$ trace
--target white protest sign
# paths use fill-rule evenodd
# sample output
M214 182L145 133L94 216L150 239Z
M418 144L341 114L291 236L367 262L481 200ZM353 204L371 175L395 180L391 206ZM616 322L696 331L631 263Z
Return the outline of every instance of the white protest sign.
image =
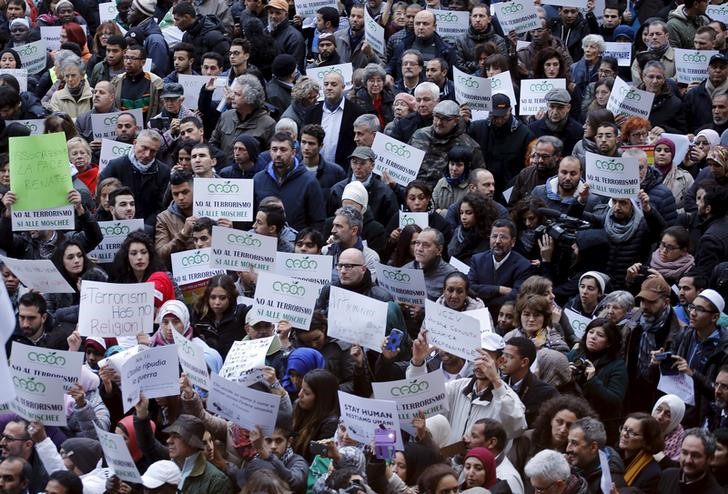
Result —
M379 352L386 333L388 304L343 288L331 286L330 293L328 317L329 317L328 332L329 336Z
M102 368L108 365L116 371L119 375L121 374L122 366L128 359L147 348L146 346L135 344L125 348L124 350L111 356L103 359L98 362L99 368Z
M27 87L28 71L24 68L19 69L0 69L0 74L5 74L12 75L19 82L20 92L27 92Z
M424 305L427 296L427 292L425 282L424 273L421 269L398 268L385 265L378 263L376 267L377 279L377 284L390 292L398 303L404 303L418 305Z
M364 9L365 25L365 40L375 52L381 55L385 54L385 34L384 29L375 19L371 17L367 8Z
M506 71L489 78L490 82L491 96L497 94L504 94L508 96L510 101L513 106L517 106L518 100L515 95L515 93L510 72Z
M468 74L453 66L454 80L455 96L459 104L466 104L471 108L475 110L485 110L489 111L491 108L491 92L490 79Z
M94 139L116 139L116 126L118 117L121 112L98 113L92 112L91 117L92 130ZM143 126L143 112L141 108L125 111L122 113L131 113L135 118L138 126Z
M30 377L37 377L41 376L63 387L67 393L80 378L84 354L77 351L64 351L26 345L16 342L12 343L11 358L11 367L16 371L21 372Z
M154 308L154 283L121 283L121 284L90 281L83 281L81 285L78 324L78 331L83 336L106 337L135 336L140 333L151 333L153 328Z
M15 310L4 283L0 284L0 346L4 345L13 333L15 329L16 321ZM0 361L8 359L2 359L2 354L0 354Z
M23 285L29 289L36 290L41 293L75 293L75 291L62 276L51 260L47 259L14 259L0 255L0 259L7 267L20 281Z
M333 265L333 256L323 255L314 255L277 252L274 273L289 276L293 278L310 282L321 287L330 284Z
M632 45L631 43L613 42L605 42L606 49L602 56L610 56L616 59L619 67L627 67L631 66Z
M0 397L0 412L5 412L10 410L10 402L16 399L16 393L7 359L4 354L0 356L0 386L4 391Z
M318 83L319 87L319 95L318 100L321 101L324 99L323 86L324 88L324 78L331 73L337 73L342 76L345 84L345 91L350 91L353 87L352 79L353 77L353 67L351 63L347 63L343 64L338 64L320 67L308 67L306 70L306 75Z
M10 409L28 421L38 420L47 426L67 426L65 408L64 387L60 386L56 378L42 375L32 376L28 373L10 368L11 377L16 395L14 401L10 402Z
M99 19L101 23L108 21L113 21L118 14L118 10L115 2L109 2L107 3L102 3L98 4L99 14Z
M709 61L712 56L720 53L716 50L690 50L675 48L675 60L676 78L679 83L699 83L707 78Z
M500 24L504 33L508 33L514 30L519 34L525 33L542 27L541 21L537 14L533 0L514 0L512 1L504 2L493 4L498 21Z
M409 225L416 225L423 229L429 227L429 214L426 212L411 212L399 211L399 228L403 228Z
M707 8L705 13L711 20L720 21L728 25L728 5L716 5L708 4Z
M382 424L385 428L396 431L396 450L403 450L403 445L401 435L399 414L397 408L397 404L393 401L363 398L358 396L339 391L340 417L346 426L348 434L355 440L365 444L373 442L376 431Z
M320 291L318 286L309 282L267 272L259 273L255 293L255 303L252 308L258 319L276 324L282 320L290 322L293 327L309 330L314 308Z
M41 40L30 43L14 48L21 60L22 65L29 73L34 75L44 71L46 69L47 61L47 45L45 40L41 39Z
M249 370L264 367L267 352L275 336L270 337L251 340L251 339L234 342L227 355L222 368L219 373L220 376L228 380L237 381Z
M51 208L35 211L12 211L12 231L59 230L74 230L74 207L70 205L55 208Z
M303 17L302 18L315 17L318 10L323 7L335 7L338 11L336 0L296 0L294 1L296 15Z
M40 26L40 36L42 40L45 40L47 48L52 51L59 50L61 45L61 32L63 28L62 26Z
M481 344L484 344L483 339L487 333L493 332L492 323L492 318L489 311L487 307L479 309L471 310L467 311L468 316L477 320L479 323L481 339Z
M419 412L423 412L426 418L439 414L445 414L448 409L448 403L446 398L444 374L439 369L425 375L414 378L394 381L372 383L374 398L380 400L394 401L397 405L399 419L401 428L414 436L416 431L412 424L412 420L418 416Z
M554 89L566 89L566 79L523 79L521 83L519 115L523 116L528 115L536 115L541 111L545 111L547 106L545 97L548 92Z
M146 349L132 356L121 365L121 379L120 388L122 393L124 413L138 402L141 391L148 398L153 398L179 395L180 390L179 383L179 362L176 345L166 345Z
M374 164L374 173L381 176L386 170L394 180L400 185L405 186L416 178L426 153L425 151L416 148L391 137L381 132L377 132L371 147L372 151L376 154L376 160Z
M210 384L209 375L203 349L199 344L186 338L176 330L172 332L180 364L191 384L196 385L204 389L210 389Z
M606 108L616 115L638 116L648 120L655 94L646 91L640 90L630 86L620 78L616 77Z
M224 218L234 221L253 221L253 179L196 178L195 178L193 184L193 215L197 217L208 217L214 220Z
M194 110L198 109L198 101L201 88L207 84L212 76L184 74L178 74L178 82L183 86L184 94L184 104L185 108ZM227 84L227 77L218 77L216 81L212 97L212 101L218 101L224 98L224 88Z
M695 406L694 382L692 377L682 372L675 375L665 375L661 374L657 387L657 389L667 394L674 394L684 401L688 405Z
M44 119L27 119L23 120L7 120L6 125L13 123L18 123L26 127L30 131L30 135L39 135L43 134L44 128Z
M673 158L673 163L682 163L685 157L689 151L691 143L690 139L685 135L680 134L666 133L667 132L660 134L660 138L666 138L670 140L674 143L675 147L675 152Z
M437 9L430 9L428 10L434 14L436 21L436 32L442 37L457 37L466 33L467 33L470 23L469 17L470 13L466 11L443 10Z
M231 421L243 428L251 430L259 427L264 436L268 437L273 434L280 404L280 398L277 394L268 393L249 388L240 383L227 380L213 373L211 377L211 387L206 404L208 410L221 417Z
M98 222L100 228L103 234L103 239L95 249L88 255L96 259L98 263L112 263L115 256L129 233L139 230L144 230L144 224L143 219L133 219L131 220L107 221L102 221Z
M450 259L449 264L456 268L457 270L466 275L468 275L470 271L470 266L464 263L455 257L453 255Z
M184 285L209 279L219 274L225 274L225 271L220 269L214 269L210 267L211 253L211 248L202 248L204 249L190 250L170 254L174 281L179 285Z
M636 198L641 187L639 173L639 166L637 158L621 157L608 157L586 152L585 180L590 186L590 192L610 198Z
M516 47L517 51L519 51L528 47L531 43L530 41L524 41L519 39L518 41L517 39Z
M277 248L277 238L260 235L253 232L248 232L224 227L212 226L212 246L211 267L237 271L247 271L252 269L256 271L272 271L274 267Z
M473 362L478 355L477 351L481 346L481 331L479 321L463 312L455 311L443 305L427 300L425 304L425 318L423 326L427 331L427 336L429 344L447 352Z
M99 442L102 448L105 459L111 471L122 480L130 483L141 484L142 480L140 474L123 437L117 434L103 430L94 424Z
M564 312L571 326L573 331L576 338L580 340L584 334L587 326L591 321L591 319L580 314L570 309L566 308Z
M132 144L128 144L109 139L102 139L102 143L99 162L99 173L104 170L110 161L123 156L126 155L133 146Z

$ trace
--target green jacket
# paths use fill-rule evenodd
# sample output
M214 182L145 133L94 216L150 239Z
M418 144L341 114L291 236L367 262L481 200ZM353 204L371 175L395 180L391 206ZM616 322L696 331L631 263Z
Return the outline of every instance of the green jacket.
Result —
M203 452L200 452L191 472L184 481L184 485L181 494L207 494L211 493L218 494L233 494L235 489L229 477L207 461Z

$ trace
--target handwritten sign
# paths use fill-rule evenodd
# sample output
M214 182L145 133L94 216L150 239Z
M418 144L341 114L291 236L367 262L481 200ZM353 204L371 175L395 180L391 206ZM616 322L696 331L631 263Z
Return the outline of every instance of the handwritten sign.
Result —
M237 271L244 271L252 269L256 271L272 271L275 265L277 238L260 235L253 232L246 232L229 228L213 226L212 231L212 246L211 267Z
M424 275L423 271L419 269L397 268L378 263L376 266L377 278L377 284L390 292L398 303L403 303L419 305L424 305L427 295Z
M82 352L57 350L21 344L13 341L11 353L11 366L15 371L22 372L31 377L38 377L42 376L54 382L68 392L80 378L81 374L84 356Z
M376 430L382 426L387 429L396 431L396 449L403 450L403 445L401 436L399 415L395 401L364 398L343 392L338 390L340 410L340 417L346 426L349 436L355 440L367 444L373 442Z
M224 363L219 373L220 376L228 380L239 381L249 370L261 368L265 365L265 358L268 350L274 338L274 336L250 340L235 341L232 346L227 355Z
M13 123L17 123L24 126L30 131L30 135L40 135L44 133L44 119L25 119L23 120L6 120L6 125Z
M197 217L208 217L215 220L225 218L234 221L253 221L253 179L245 179L201 178L195 178L193 185L193 215Z
M384 302L335 286L331 286L328 315L329 319L328 332L329 336L373 350L381 353L381 345L384 340L386 331L388 303Z
M439 369L435 371L419 377L394 381L372 383L373 390L375 399L396 402L401 429L413 435L417 432L412 425L413 419L417 417L419 412L423 412L426 418L439 414L445 414L448 409L448 403L446 398L444 374Z
M385 43L384 28L373 18L369 14L368 9L364 9L365 25L365 40L378 54L383 55L385 52Z
M436 32L443 37L457 37L463 34L467 33L470 24L468 11L441 10L439 9L429 9L434 14L436 21Z
M682 372L675 375L665 375L661 374L658 384L657 389L667 394L674 394L684 401L688 405L695 406L695 399L694 382L692 377Z
M474 361L478 355L477 351L481 346L481 332L479 320L469 316L466 312L454 311L445 306L426 299L425 306L425 317L424 326L427 330L428 341L433 346L470 361Z
M186 338L176 330L172 332L177 351L177 355L181 366L187 377L192 384L204 389L210 389L210 380L204 353L204 349L197 343Z
M48 61L47 56L47 45L45 40L41 39L41 40L33 42L14 48L20 57L22 65L29 73L34 75L43 72L46 68Z
M141 108L129 110L122 112L96 113L91 113L91 118L92 130L94 139L116 139L116 130L117 120L120 113L131 113L134 117L138 126L143 126L143 112Z
M141 477L124 439L121 435L106 431L100 428L94 424L99 442L102 448L107 463L111 471L122 480L128 482L139 484L143 483Z
M110 161L125 155L132 149L133 145L119 142L109 139L102 139L102 144L100 152L99 165L99 173L104 170Z
M584 334L587 326L591 321L591 319L580 314L570 309L566 308L564 312L570 324L576 338L580 340Z
M315 81L319 84L319 95L318 100L322 101L324 98L323 88L324 84L324 78L329 74L336 73L342 76L345 84L345 91L350 91L353 87L352 79L353 77L353 67L351 63L347 63L343 64L337 64L320 67L310 67L306 69L306 75Z
M293 327L308 330L310 326L314 308L319 294L319 288L312 283L272 273L263 272L259 274L255 292L255 303L252 308L258 319L276 324L282 320L290 322Z
M211 78L210 76L185 74L178 74L178 82L183 86L184 94L184 107L194 110L198 109L198 101L201 88L207 84ZM219 101L224 99L224 88L227 84L227 78L223 76L216 79L215 86L212 97L212 101Z
M508 33L514 30L519 34L525 33L542 27L542 23L536 12L534 4L531 0L515 0L511 1L498 3L492 5L495 9L497 19L501 26L504 33Z
M631 87L618 76L615 80L606 108L616 115L638 116L647 119L649 116L655 94Z
M405 186L416 179L418 173L425 156L426 152L395 139L381 132L377 132L371 147L377 157L374 164L374 173L381 176L386 170L394 180L400 185Z
M119 284L88 281L84 281L81 286L78 327L79 332L83 336L105 337L134 336L140 333L150 333L153 328L154 306L154 283Z
M102 221L98 222L100 228L103 234L103 239L95 249L88 254L95 258L98 263L112 263L115 256L129 233L144 229L144 223L142 219L134 219L130 220L108 221Z
M274 271L277 274L289 276L293 278L310 282L321 287L330 284L333 264L333 257L325 255L314 255L278 252L276 256L276 261Z
M125 412L139 402L141 391L148 398L154 398L179 395L180 390L179 383L179 363L176 345L168 345L149 348L137 353L126 360L121 367L121 385L123 406Z
M521 85L519 115L535 115L541 111L545 111L547 106L545 97L548 92L554 89L566 89L566 79L523 79Z
M70 286L50 259L15 259L0 255L0 259L7 267L20 281L25 286L29 289L36 290L41 293L75 293L74 288Z
M27 92L27 85L28 73L27 69L23 68L17 69L0 69L0 74L5 74L12 75L19 82L20 92Z
M610 56L616 59L619 67L627 67L631 66L632 45L631 43L615 42L605 42L605 51L602 56Z
M323 7L332 7L337 8L336 0L295 0L295 13L303 18L316 16L316 12Z
M425 212L411 212L399 211L399 228L403 228L409 225L416 225L423 229L429 227L429 214Z
M99 14L99 19L101 23L108 21L114 21L118 14L118 10L115 2L109 2L107 3L102 3L98 4Z
M690 50L675 48L675 61L676 77L678 82L688 84L701 82L707 78L709 61L712 56L720 53L716 50Z
M274 430L281 398L277 395L252 389L240 383L229 381L220 376L213 374L211 378L211 387L206 404L209 411L223 418L231 421L243 428L249 430L259 428L265 437L271 436Z
M36 420L41 421L44 425L67 426L65 408L64 389L53 376L33 375L24 369L20 371L11 368L10 373L16 396L14 401L10 402L10 409L25 419L31 421Z
M638 162L637 158L621 157L608 157L586 152L586 169L585 178L590 187L592 193L612 198L636 198L641 187L639 175Z

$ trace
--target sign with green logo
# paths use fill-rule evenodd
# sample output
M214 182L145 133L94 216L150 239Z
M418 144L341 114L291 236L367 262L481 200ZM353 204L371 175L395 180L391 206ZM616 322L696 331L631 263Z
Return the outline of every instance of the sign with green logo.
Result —
M35 75L44 71L47 63L47 45L45 40L41 39L41 40L30 43L14 48L17 52L21 60L22 66L24 68L28 71L28 74Z
M125 155L132 149L133 145L120 142L111 139L103 138L102 143L99 161L99 173L104 170L110 161Z
M695 83L699 83L707 79L708 73L709 60L714 55L720 53L716 50L690 50L675 48L675 60L676 78L679 83L684 83L688 84Z
M274 273L281 275L288 276L295 279L307 281L316 285L320 288L330 283L331 279L333 264L333 257L325 255L314 255L291 253L277 252Z
M98 263L111 263L129 233L140 230L144 231L144 223L142 218L136 219L112 221L100 221L98 223L103 235L103 239L95 249L88 255L96 259Z
M211 248L202 248L204 249L188 250L171 254L172 269L174 281L180 286L207 280L219 274L224 274L225 270L212 268L210 264L212 255Z
M498 21L504 33L515 31L519 34L525 33L542 27L541 21L536 12L534 4L531 0L514 0L512 1L498 3L491 5L494 9Z
M381 176L385 170L400 185L405 186L416 178L418 174L426 152L410 145L399 141L381 132L377 132L371 147L376 155L374 173Z
M274 270L277 248L277 238L259 235L251 231L247 232L226 227L213 226L212 230L211 267L237 271L270 271Z
M392 294L396 302L401 303L417 305L424 305L427 295L425 280L423 271L419 269L403 268L396 268L378 263L376 267L377 279L377 283Z
M382 56L385 52L385 43L384 28L378 24L376 20L370 16L368 9L364 9L364 14L365 18L364 22L365 28L365 39L372 49Z
M43 376L58 386L62 386L67 393L79 379L81 375L81 368L83 364L83 353L48 349L26 345L13 341L11 356L11 366L14 370L23 372L31 377Z
M245 179L201 178L195 178L193 186L193 215L197 217L208 217L214 220L224 218L234 221L253 221L253 179Z
M616 77L607 105L607 109L611 111L614 115L637 116L648 119L652 106L655 95L650 92L641 90L630 86L620 78Z
M10 403L10 409L28 421L39 420L45 425L62 426L67 426L65 407L64 389L56 378L52 376L37 375L33 370L21 366L10 368L11 380L15 393L15 400Z
M121 112L111 112L109 113L92 113L91 118L92 130L94 139L116 139L116 134L117 118ZM129 110L124 112L134 114L138 127L143 125L143 112L141 108Z
M122 436L102 429L95 425L94 426L104 454L105 459L110 468L117 477L123 481L138 484L143 483L140 474L131 456L131 454Z
M443 37L456 37L467 33L470 24L468 11L441 10L439 9L428 9L435 15L436 21L436 32Z
M255 303L252 308L258 320L266 321L276 324L282 320L288 321L293 327L308 330L310 325L313 312L319 293L319 287L312 283L268 272L261 272L258 277L254 299Z
M426 212L413 212L399 211L399 228L403 228L410 225L416 225L423 229L429 227L429 214Z
M586 152L585 180L590 185L590 192L610 198L636 198L640 190L639 165L637 158L621 157L608 157Z
M207 390L210 389L209 375L203 349L199 344L186 338L177 331L172 331L173 336L180 364L191 384L195 385Z
M554 89L566 89L566 80L562 78L560 79L528 79L522 80L521 85L519 111L519 115L523 116L528 115L535 115L542 111L545 111L547 107L545 97L547 93Z
M99 19L101 23L108 21L113 21L118 14L118 10L115 2L109 2L107 3L102 3L98 4L99 14Z
M576 338L580 340L584 334L587 326L591 321L592 319L581 315L574 311L570 309L566 308L564 312L570 324Z

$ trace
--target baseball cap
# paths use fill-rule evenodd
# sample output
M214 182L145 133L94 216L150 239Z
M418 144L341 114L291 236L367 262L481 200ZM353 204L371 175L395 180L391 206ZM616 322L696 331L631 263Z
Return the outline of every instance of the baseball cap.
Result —
M723 312L725 305L725 301L723 297L716 291L712 289L705 289L698 294L697 297L701 297L709 301L719 312Z
M167 434L176 433L180 435L185 442L194 448L200 449L204 449L204 443L202 439L204 434L205 428L203 422L198 418L192 415L186 414L181 414L173 424L165 428L163 432Z
M163 98L178 98L184 95L184 89L182 85L178 83L165 83L163 87L162 93L160 97Z
M287 12L288 12L289 8L289 3L285 0L269 0L268 4L263 8L273 8Z
M364 159L368 159L373 161L376 160L376 155L370 147L366 146L359 146L349 155L348 159L355 158Z
M728 63L728 56L722 53L717 53L710 58L709 65L711 65L715 62L717 62Z
M173 461L167 460L160 460L151 464L146 471L141 477L143 486L148 489L156 489L166 484L178 485L181 479L181 472L178 466Z
M491 116L502 117L506 115L511 106L510 98L504 94L499 93L492 96L492 109L490 113Z
M649 277L641 284L641 289L636 298L637 300L642 299L653 302L662 297L670 297L670 287L662 277Z
M567 90L563 89L551 89L545 96L546 103L570 104L571 102L571 97Z

